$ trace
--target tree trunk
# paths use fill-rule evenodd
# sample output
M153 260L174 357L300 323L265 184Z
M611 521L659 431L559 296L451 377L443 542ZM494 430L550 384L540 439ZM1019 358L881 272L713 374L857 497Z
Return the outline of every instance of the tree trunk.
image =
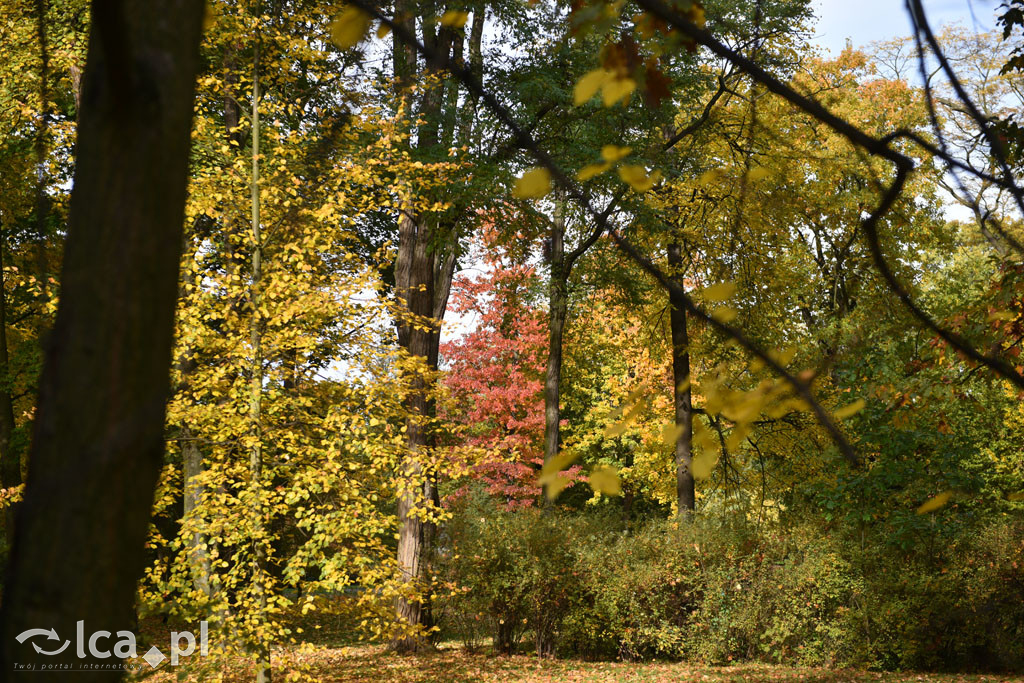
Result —
M267 605L265 578L265 551L263 543L262 478L263 461L262 452L262 410L263 366L261 302L262 259L262 237L260 221L260 138L259 43L257 38L254 60L252 107L251 225L252 253L249 296L250 310L250 352L252 356L249 369L250 381L249 412L250 434L253 441L250 451L250 480L251 510L254 533L253 543L252 584L259 611L255 621L258 629L264 624ZM269 646L259 634L255 648L257 683L268 683L271 679Z
M436 473L424 467L423 459L433 443L427 425L434 412L427 379L419 369L413 369L408 379L411 390L406 402L407 455L402 466L403 490L398 499L399 536L398 563L401 579L416 590L416 595L396 600L396 618L402 631L391 645L398 652L416 652L430 645L423 632L433 626L427 565L436 531L432 523L421 521L415 511L426 505L438 505ZM446 308L454 265L454 249L450 257L433 243L441 229L410 209L402 210L399 219L399 247L396 263L396 295L405 302L406 318L396 321L399 344L413 358L420 359L428 372L437 370L440 323ZM430 87L423 95L416 145L422 149L434 149L441 141L445 85ZM400 89L415 81L417 66L415 49L396 40L393 55L394 72ZM428 21L423 23L424 42L447 56L452 50L456 34L444 26L435 34ZM395 16L409 28L413 27L410 3L399 0L395 7ZM412 100L407 93L400 93L407 103Z
M564 240L565 220L564 199L557 202L549 236L550 246L549 309L549 349L544 391L545 407L545 443L544 460L549 460L557 455L560 447L560 386L562 362L563 335L568 305L567 286L568 274L565 267Z
M49 64L49 51L46 19L49 4L47 0L35 0L36 28L40 59L39 78L40 119L35 141L36 163L36 212L35 219L36 227L35 244L36 268L44 303L49 297L49 260L47 251L50 233L48 218L50 200L46 190L47 182L47 154L50 123ZM39 331L43 331L46 316L41 315Z
M675 455L677 490L677 511L681 517L693 512L695 508L695 490L692 469L692 401L690 383L690 361L688 348L689 344L685 304L675 296L670 295L670 323L672 342L672 359L674 390L674 418L676 426L681 430L676 440ZM683 286L683 263L680 244L674 243L668 246L668 260L677 284Z
M19 644L14 637L30 628L53 628L62 640L74 639L77 621L83 621L86 633L131 629L136 582L142 571L153 496L162 462L165 409L169 387L175 302L181 249L191 121L204 3L200 0L124 0L94 3L76 156L77 163L63 265L61 298L41 377L27 485L19 513L0 617L0 670L7 676L17 664L111 665L113 659L87 653L79 659L73 646L52 657L35 652L33 638ZM77 674L76 681L118 680L121 670L90 668ZM111 639L100 638L96 649L111 649Z
M3 251L6 242L0 229L0 487L8 489L18 486L22 483L21 468L21 450L14 441L15 420L11 386L7 332L6 288L5 290ZM9 502L4 509L4 528L6 541L10 543L14 530L15 505Z
M407 451L402 471L404 491L399 495L398 508L399 527L398 564L403 581L417 588L419 595L396 600L396 614L400 627L409 630L399 635L391 645L399 652L416 652L427 646L427 642L416 629L430 625L424 623L424 581L425 557L429 549L425 541L426 526L414 512L437 495L432 490L432 477L425 476L422 459L429 443L425 422L429 415L426 378L421 368L410 370L410 392L405 405L408 415L406 422ZM431 353L435 332L424 324L434 314L434 277L433 258L428 252L430 236L424 226L420 225L404 211L399 221L400 236L398 256L396 262L396 294L405 301L410 318L397 321L399 343L414 358L428 366L432 355L436 360L436 351Z
M204 472L202 453L195 442L193 434L187 426L182 426L180 432L184 487L184 507L183 516L187 518L194 514L199 505L203 492L201 485L193 480ZM203 534L197 532L192 535L188 548L189 560L193 574L193 586L208 598L212 596L211 579L211 565L207 548L209 541Z

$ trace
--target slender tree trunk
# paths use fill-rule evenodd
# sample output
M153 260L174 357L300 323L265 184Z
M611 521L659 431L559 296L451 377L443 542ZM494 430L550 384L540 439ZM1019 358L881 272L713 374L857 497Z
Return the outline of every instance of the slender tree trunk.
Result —
M253 443L250 452L250 486L253 539L252 587L258 604L259 617L256 621L258 630L264 622L267 605L265 578L265 552L263 535L262 484L263 455L262 448L263 337L261 312L262 240L260 221L260 134L259 43L257 38L254 60L252 104L251 238L253 243L251 267L250 300L250 384L249 409L250 433ZM255 651L257 658L257 683L268 683L271 679L269 646L260 635Z
M54 628L61 640L74 639L78 620L88 632L129 630L133 624L136 582L143 570L153 495L162 463L165 409L169 389L174 313L182 240L190 131L204 3L200 0L114 0L94 3L76 154L76 170L63 263L61 297L42 372L26 490L19 513L0 615L0 669L5 677L19 664L109 665L110 658L78 657L74 645L53 657L36 652L33 638L19 644L14 637L30 628ZM119 680L120 671L91 668L74 674L78 681Z
M545 461L549 460L557 455L560 447L560 388L562 363L563 335L568 307L567 282L568 274L565 270L564 237L565 225L564 199L558 199L549 237L550 247L549 308L548 324L549 330L549 349L544 391L545 407Z
M22 483L21 468L21 450L14 441L15 420L12 393L7 334L7 309L3 253L6 241L0 228L0 487L7 489L15 487ZM15 504L9 502L4 510L4 527L6 539L10 543L14 529Z
M180 428L181 449L183 464L184 494L184 518L196 514L203 494L203 487L194 479L204 472L202 452L195 443L192 431L186 425ZM189 561L192 569L194 587L208 598L212 596L211 577L212 570L207 547L209 540L202 534L197 532L192 534L188 547Z
M35 0L36 30L39 45L40 67L39 93L40 101L40 121L35 141L36 151L36 240L36 269L44 301L49 297L49 260L47 251L50 230L48 225L49 199L46 192L47 176L47 165L46 161L49 132L49 49L46 25L46 17L48 10L48 0ZM39 316L41 332L45 324L45 316Z
M677 502L678 514L682 516L692 513L695 508L695 490L692 469L692 400L690 384L690 370L689 345L686 310L683 302L670 294L670 323L672 342L672 359L674 390L674 417L676 426L681 430L676 440L675 451ZM683 279L682 275L683 263L681 248L677 242L668 246L668 260L678 284L683 287Z

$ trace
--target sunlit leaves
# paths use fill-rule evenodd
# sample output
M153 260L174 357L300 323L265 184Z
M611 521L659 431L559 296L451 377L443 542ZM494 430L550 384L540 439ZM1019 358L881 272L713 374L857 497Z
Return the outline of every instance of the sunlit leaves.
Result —
M736 291L736 285L732 282L724 282L709 286L702 290L702 295L705 301L710 302L722 302L732 297Z
M573 101L575 106L582 106L600 92L602 96L602 102L605 107L611 107L619 103L626 101L636 88L638 83L632 78L618 74L603 68L590 71L575 84L573 92Z
M622 147L612 144L602 146L601 155L605 162L614 163L628 156L632 151L632 149L628 147Z
M596 164L590 164L579 170L576 176L578 180L582 182L590 179L612 168L612 164L607 162Z
M610 107L626 100L636 88L637 84L632 78L626 77L624 78L615 78L605 82L602 88L602 102L605 107Z
M515 197L525 199L534 199L543 197L551 192L551 175L547 168L539 167L525 172L516 182L514 187L513 194Z
M604 69L596 69L585 74L576 84L573 91L573 101L575 106L579 106L585 103L595 96L604 84L612 78L612 74Z
M916 513L920 515L937 511L948 503L952 496L953 491L944 491L931 498L917 508Z
M576 460L579 454L571 449L560 453L543 464L537 480L538 485L544 487L547 497L553 501L564 489L572 483L570 478L563 475L562 471Z
M661 171L656 171L649 173L643 166L635 165L623 165L618 167L618 172L621 180L627 184L634 190L638 192L646 192L653 188L661 178Z
M469 17L469 13L465 11L455 10L447 10L442 16L439 23L443 26L458 28L462 28L467 22Z
M342 49L349 49L360 42L368 32L371 21L371 17L358 8L350 7L342 11L330 25L330 34L332 42Z
M862 410L866 405L866 401L863 399L859 399L833 412L833 418L837 420L843 420L853 416Z
M622 489L620 478L616 469L608 466L599 466L594 468L591 472L588 480L591 487L595 492L605 495L614 496L621 495Z

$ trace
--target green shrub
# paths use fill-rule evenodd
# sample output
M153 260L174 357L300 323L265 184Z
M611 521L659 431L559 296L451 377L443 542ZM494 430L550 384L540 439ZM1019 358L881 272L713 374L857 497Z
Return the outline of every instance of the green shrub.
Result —
M880 538L886 529L865 527L848 534L809 524L756 527L737 516L702 515L688 521L653 521L634 529L625 529L611 517L530 510L510 512L481 495L468 500L449 526L440 565L444 580L457 588L442 605L448 629L472 645L492 636L495 649L509 653L529 635L538 654L627 659L668 658L718 663L751 660L799 665L866 666L890 669L1024 669L1024 522L1003 520L927 545L931 552L909 552Z
M447 535L449 545L439 561L443 580L455 587L441 609L452 631L469 623L475 627L462 635L465 640L476 641L479 630L489 632L497 651L512 652L526 633L532 633L537 651L542 654L553 654L562 619L583 600L572 554L576 539L586 536L595 523L583 518L529 509L512 512L505 510L486 497L478 495L469 498L450 524Z

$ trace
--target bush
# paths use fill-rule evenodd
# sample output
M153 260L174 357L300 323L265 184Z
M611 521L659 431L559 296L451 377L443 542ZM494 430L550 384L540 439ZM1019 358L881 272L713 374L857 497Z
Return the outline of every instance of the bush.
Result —
M458 631L468 645L476 644L482 633L490 633L497 651L511 653L526 633L532 632L537 652L552 655L561 621L571 610L578 609L582 599L572 547L594 524L582 518L530 509L511 512L500 507L483 495L470 496L448 527L446 547L439 562L443 580L452 587L451 595L442 603L442 613L451 631Z
M530 511L509 512L478 495L453 517L440 567L445 580L456 589L443 605L447 628L477 646L488 634L499 651L510 652L529 634L538 653L625 659L669 658L718 663L747 660L804 665L1021 670L1024 665L1024 522L1004 521L963 533L931 554L908 553L871 536L870 528L858 529L857 541L812 525L757 528L736 517L699 516L692 521L655 521L635 529L624 529L611 518Z

